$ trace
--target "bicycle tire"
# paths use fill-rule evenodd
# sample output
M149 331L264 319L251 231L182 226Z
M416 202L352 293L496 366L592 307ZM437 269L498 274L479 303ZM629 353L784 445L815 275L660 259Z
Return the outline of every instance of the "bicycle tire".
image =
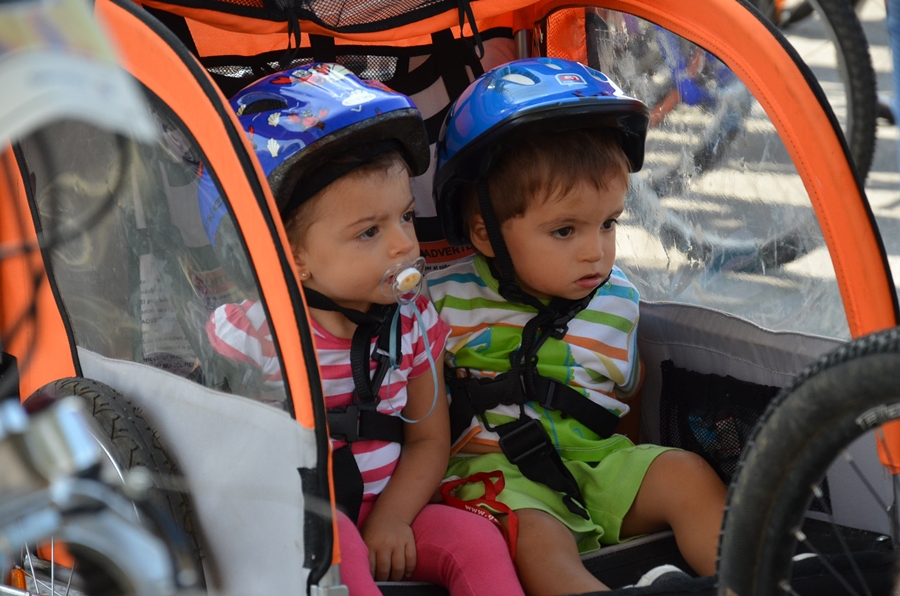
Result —
M811 16L815 11L814 7L808 2L803 2L790 14L783 26L787 26L798 22Z
M876 140L877 110L878 101L876 79L866 36L853 5L847 0L808 0L808 4L818 13L828 36L834 44L837 54L839 74L844 85L847 104L847 123L844 132L852 160L863 183L866 179L872 164ZM772 0L759 0L751 3L770 19L774 17L774 5Z
M801 21L807 18L813 14L815 10L808 0L804 0L797 7L793 9L783 25L785 27ZM862 4L863 0L852 0L855 11Z
M735 480L729 490L720 543L718 567L720 596L769 596L784 593L782 581L790 577L793 555L798 542L793 531L800 527L811 500L811 485L820 481L837 455L859 437L872 429L867 415L874 416L880 424L890 419L900 419L900 388L896 383L896 372L900 366L900 331L896 328L849 342L823 357L800 374L790 386L781 391L764 413L739 462Z
M137 467L146 468L155 484L146 491L146 499L152 510L166 517L165 523L174 524L175 528L190 540L188 547L193 559L193 566L199 576L199 585L203 585L202 551L194 526L191 502L186 493L160 486L156 479L179 477L178 468L161 443L157 434L143 416L141 410L132 405L122 394L105 384L94 380L78 377L70 377L52 382L39 389L23 403L28 408L30 402L59 399L68 396L76 396L83 400L103 435L96 438L119 470L130 470Z

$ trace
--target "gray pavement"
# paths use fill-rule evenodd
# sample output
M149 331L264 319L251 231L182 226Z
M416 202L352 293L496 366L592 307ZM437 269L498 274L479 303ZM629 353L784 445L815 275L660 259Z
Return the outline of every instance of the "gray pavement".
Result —
M741 111L742 87L724 85L717 103L710 109L685 102L648 133L648 167L637 179L647 184L635 186L619 235L617 260L641 286L642 297L649 301L684 301L741 316L768 329L796 331L832 337L850 337L831 261L818 231L808 228L814 221L809 199L769 116L759 104L751 104L749 111ZM900 177L897 170L897 127L881 122L879 127L877 149L866 189L881 230L896 279L900 281ZM816 15L783 31L818 79L840 122L846 118L846 97L829 36ZM860 14L871 44L880 87L890 94L891 68L883 0L865 0ZM743 115L742 133L727 145L722 156L692 176L697 149L709 140L709 132L726 126L737 112ZM627 75L628 56L616 62L618 79L634 83L626 90L638 97L654 97L655 77L644 86L646 79ZM758 265L761 243L765 243L766 264ZM683 186L669 182L683 180Z

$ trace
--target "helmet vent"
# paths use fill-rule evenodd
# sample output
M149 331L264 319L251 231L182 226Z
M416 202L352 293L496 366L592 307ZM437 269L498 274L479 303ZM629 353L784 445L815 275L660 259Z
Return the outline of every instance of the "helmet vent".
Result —
M241 116L245 116L262 112L273 111L285 109L289 106L287 103L277 99L267 98L255 101L246 105L241 112Z

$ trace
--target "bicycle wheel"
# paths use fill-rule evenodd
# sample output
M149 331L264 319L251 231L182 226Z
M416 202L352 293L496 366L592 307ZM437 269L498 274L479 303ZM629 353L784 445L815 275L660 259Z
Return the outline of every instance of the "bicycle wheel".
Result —
M157 525L174 526L174 535L187 538L190 542L183 550L192 558L188 566L196 570L202 583L202 551L194 529L192 509L188 495L176 487L167 486L170 480L179 477L178 469L161 444L157 435L144 418L140 410L131 405L125 397L107 385L94 380L74 377L57 380L39 389L23 402L27 410L40 409L47 402L75 395L83 401L103 435L95 437L107 457L109 467L115 474L113 481L124 482L126 471L144 467L152 484L145 492L147 510L165 518L149 520ZM136 509L137 516L141 516L141 509Z
M876 80L866 37L853 5L849 0L809 0L807 4L815 11L814 18L798 19L788 18L786 22L780 23L773 0L756 0L753 4L777 25L786 27L784 34L803 60L811 69L825 92L846 137L852 158L862 181L866 179L871 166L876 140L877 96Z
M893 504L900 484L885 466L883 473L865 473L866 464L875 464L874 444L859 452L868 440L885 447L884 425L900 419L900 390L895 375L900 366L900 330L894 329L852 341L814 363L775 398L762 418L739 463L737 477L729 492L719 551L719 594L734 596L770 596L778 594L890 594L895 572L894 555L887 534L897 535L897 519ZM886 532L866 531L838 523L826 475L838 469L854 482L853 506L878 512ZM811 504L819 513L809 513Z
M787 8L784 15L779 21L780 25L785 27L803 20L809 17L815 12L815 8L806 0L801 0L800 2L794 3L785 3ZM864 0L851 0L855 10L858 9Z

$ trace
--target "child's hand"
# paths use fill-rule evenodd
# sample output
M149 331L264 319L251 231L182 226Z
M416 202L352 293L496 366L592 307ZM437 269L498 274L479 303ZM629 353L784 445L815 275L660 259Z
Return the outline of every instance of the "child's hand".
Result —
M410 577L415 569L416 565L416 545L411 527L401 519L388 515L379 515L379 511L373 511L363 526L361 534L369 550L370 569L376 581L398 581Z

